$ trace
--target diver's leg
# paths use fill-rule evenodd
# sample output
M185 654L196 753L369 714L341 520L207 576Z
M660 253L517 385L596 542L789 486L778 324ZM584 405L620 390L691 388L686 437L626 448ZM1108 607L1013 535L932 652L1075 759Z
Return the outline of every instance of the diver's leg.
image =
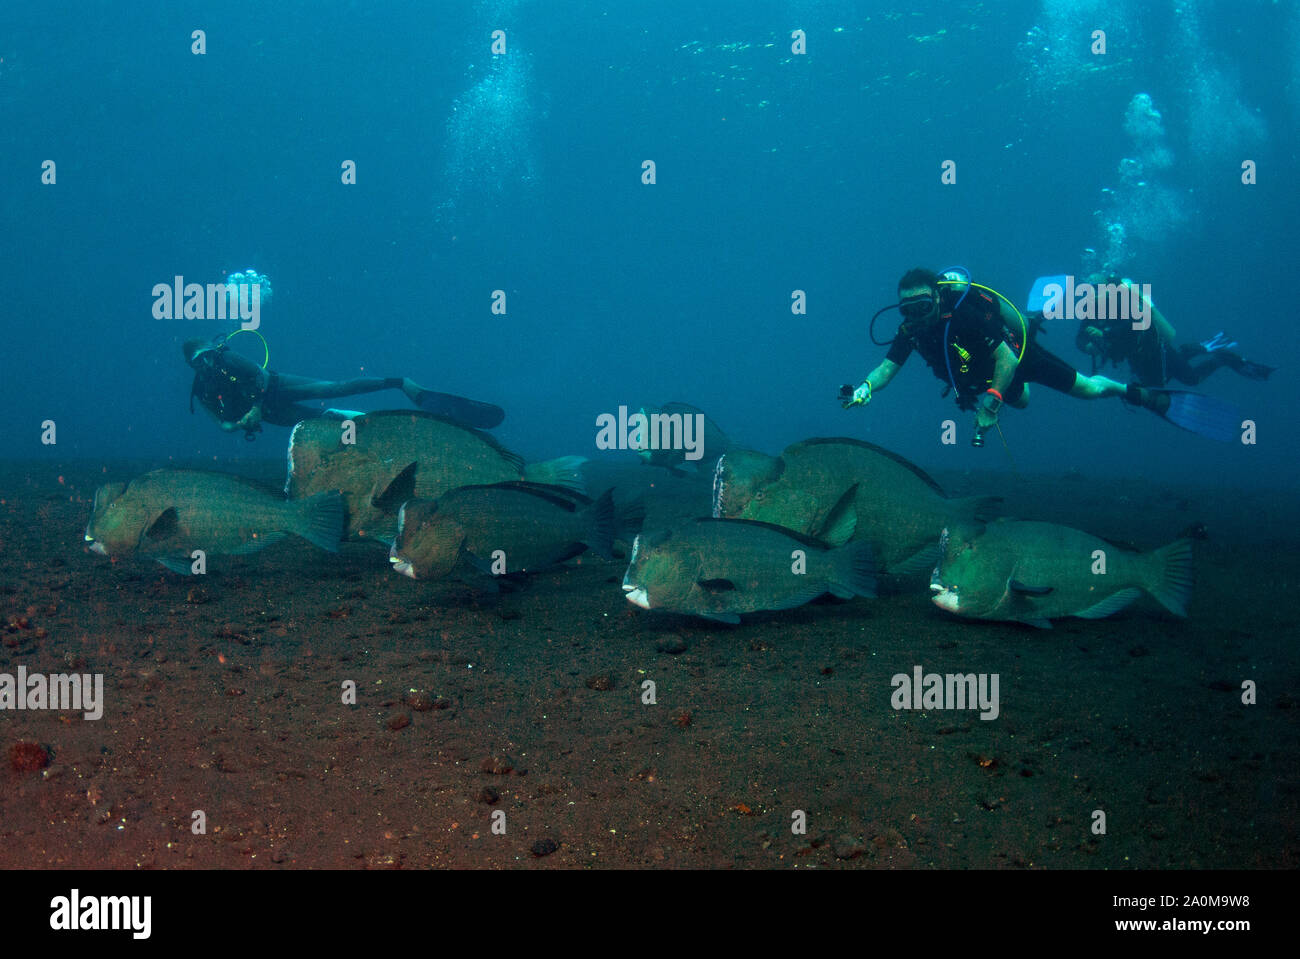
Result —
M402 391L413 404L419 406L423 395L430 392L409 378L403 378L399 386Z
M1170 404L1169 392L1159 389L1152 389L1135 384L1126 385L1099 375L1088 377L1076 373L1075 381L1068 392L1071 396L1084 399L1098 399L1116 396L1125 398L1130 402L1163 416Z
M1198 382L1218 369L1227 366L1231 368L1238 374L1249 379L1262 380L1266 379L1277 368L1247 360L1238 353L1228 350L1220 350L1213 353L1201 364L1195 368L1197 379L1184 381L1191 383Z
M321 380L298 376L282 374L277 374L277 388L286 399L290 400L334 398L392 389L404 389L404 381L400 378L359 378L341 381Z
M1086 399L1097 399L1118 396L1162 416L1168 410L1170 403L1169 393L1161 389L1153 389L1135 384L1126 385L1102 376L1085 377L1076 373L1076 381L1069 392L1071 396Z
M1074 381L1066 392L1073 397L1092 400L1116 396L1125 396L1128 389L1126 385L1101 375L1089 376L1084 376L1076 371Z
M1214 352L1206 355L1202 347L1185 345L1176 352L1169 355L1170 377L1188 385L1196 385L1223 366L1232 364L1232 355L1225 351ZM1206 357L1202 361L1194 366L1190 361L1191 357L1199 355Z
M1085 376L1075 370L1058 357L1046 351L1040 351L1040 355L1036 361L1034 380L1076 398L1091 400L1118 396L1126 398L1130 402L1162 415L1169 409L1170 397L1168 391L1140 386L1136 384L1126 385L1101 375Z
M1085 376L1058 356L1040 347L1032 346L1033 352L1026 358L1030 361L1024 374L1026 380L1039 383L1053 390L1081 399L1098 399L1114 396L1124 396L1127 390L1126 386L1099 374L1091 376Z

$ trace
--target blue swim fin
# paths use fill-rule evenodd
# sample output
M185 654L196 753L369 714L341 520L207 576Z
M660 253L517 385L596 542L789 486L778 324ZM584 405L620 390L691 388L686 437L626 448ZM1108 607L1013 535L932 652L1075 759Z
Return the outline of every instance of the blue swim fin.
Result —
M1166 420L1183 429L1220 442L1234 442L1240 439L1244 416L1236 406L1224 400L1193 392L1172 390L1152 391L1163 392L1169 397L1169 407L1162 415Z

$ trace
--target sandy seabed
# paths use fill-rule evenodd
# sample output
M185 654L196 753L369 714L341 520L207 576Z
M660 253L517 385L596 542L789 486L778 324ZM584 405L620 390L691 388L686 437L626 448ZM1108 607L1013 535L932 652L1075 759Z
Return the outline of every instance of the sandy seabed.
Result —
M81 542L95 488L161 463L0 463L0 672L102 673L107 705L100 721L57 710L0 712L0 866L11 868L789 868L1295 868L1297 864L1300 551L1294 549L1300 511L1294 492L1247 492L1066 477L937 476L953 496L1015 489L1014 514L1066 523L1146 548L1163 544L1197 520L1205 524L1190 619L1178 621L1147 600L1106 621L1061 620L1053 630L954 619L931 605L924 580L901 593L750 617L737 628L631 608L619 587L624 565L587 557L499 595L393 575L383 549L356 544L330 555L291 538L251 557L213 559L206 577L179 577L148 561L108 561ZM895 711L890 678L920 665L928 672L998 673L1001 714L991 722L972 711ZM50 765L25 772L15 745L42 744ZM279 486L281 462L243 464L244 471ZM1258 685L1258 704L1242 704L1245 680ZM194 811L203 811L207 833L193 834ZM356 683L356 705L342 702L347 682ZM653 681L656 703L643 703L644 681Z

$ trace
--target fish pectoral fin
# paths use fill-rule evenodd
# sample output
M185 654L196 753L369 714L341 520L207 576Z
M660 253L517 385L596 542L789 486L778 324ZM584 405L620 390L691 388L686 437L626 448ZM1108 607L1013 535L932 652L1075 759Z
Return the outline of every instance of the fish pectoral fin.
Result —
M811 602L827 592L831 592L839 598L844 599L852 598L852 593L836 592L832 589L828 589L825 585L812 585L801 590L794 594L772 604L769 608L774 611L782 611L797 608Z
M727 612L708 613L702 612L694 614L702 618L734 626L740 624L740 619L739 614Z
M856 530L857 518L855 503L860 484L855 483L845 491L835 505L830 511L816 534L816 538L823 540L832 546L841 546L850 541Z
M942 551L939 544L931 543L923 547L909 557L889 567L887 573L894 576L911 576L925 571L929 572L942 557Z
M192 575L192 570L191 563L188 561L167 557L153 557L156 561L170 571L179 575Z
M497 575L494 571L492 562L470 552L466 547L463 539L459 548L459 560L469 567L487 576L495 579Z
M403 503L415 497L415 478L418 462L412 462L407 465L388 483L384 489L371 497L371 504L385 513L396 513Z
M736 590L737 588L733 581L725 578L713 578L715 579L697 580L697 584L703 589L708 592L717 594Z
M1014 592L1024 595L1035 596L1040 596L1049 594L1053 591L1054 587L1039 586L1030 586L1014 579L1008 583L1009 588Z
M1082 618L1094 619L1107 617L1121 610L1129 605L1141 595L1141 591L1136 588L1128 588L1119 591L1106 599L1073 615Z
M141 535L141 543L164 540L176 534L179 528L177 510L173 507L169 507L159 514Z

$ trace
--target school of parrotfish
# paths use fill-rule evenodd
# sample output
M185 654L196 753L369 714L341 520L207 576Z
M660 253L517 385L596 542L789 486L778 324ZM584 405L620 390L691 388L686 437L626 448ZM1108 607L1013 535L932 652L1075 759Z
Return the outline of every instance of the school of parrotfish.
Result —
M569 456L529 465L486 433L423 411L378 411L348 421L305 419L292 432L283 494L240 477L196 470L161 469L98 489L84 539L95 554L155 560L177 574L192 573L195 559L250 554L291 534L332 552L344 541L383 543L393 571L418 580L457 579L490 587L498 577L519 577L570 560L587 550L612 562L622 541L627 562L621 588L636 607L736 624L744 613L793 609L828 594L843 599L875 597L878 584L899 592L928 587L935 606L961 617L1049 626L1052 618L1110 616L1146 594L1172 614L1186 617L1192 584L1192 542L1186 538L1149 552L1137 552L1067 526L994 517L1000 501L992 497L953 499L916 465L878 446L849 438L815 438L792 444L777 456L733 446L711 422L699 470L684 472L682 457L658 449L633 468Z

